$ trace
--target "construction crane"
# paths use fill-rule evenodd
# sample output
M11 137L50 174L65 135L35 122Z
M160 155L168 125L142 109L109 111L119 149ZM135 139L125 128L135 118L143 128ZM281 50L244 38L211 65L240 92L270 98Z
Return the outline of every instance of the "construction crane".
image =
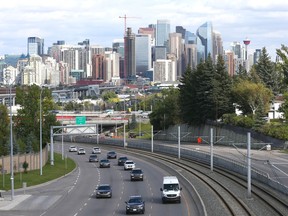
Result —
M124 37L125 35L126 30L127 18L141 18L139 17L130 17L126 16L126 14L123 16L119 16L119 18L123 18L124 20Z

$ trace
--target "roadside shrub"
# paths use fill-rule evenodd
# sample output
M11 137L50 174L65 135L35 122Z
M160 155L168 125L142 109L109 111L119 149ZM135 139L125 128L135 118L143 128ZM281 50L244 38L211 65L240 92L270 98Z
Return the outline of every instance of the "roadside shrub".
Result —
M23 166L24 172L25 173L27 173L27 171L29 164L25 161L22 166Z

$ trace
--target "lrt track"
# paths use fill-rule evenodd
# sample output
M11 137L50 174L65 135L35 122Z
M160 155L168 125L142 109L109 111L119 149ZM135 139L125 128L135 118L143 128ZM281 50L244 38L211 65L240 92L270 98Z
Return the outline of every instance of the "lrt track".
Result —
M210 166L191 159L182 159L180 160L173 155L166 155L148 152L146 151L133 149L125 149L124 151L130 154L134 154L138 156L142 156L145 158L149 158L149 161L165 162L165 166L173 165L180 168L185 171L187 174L197 178L211 190L218 198L218 202L220 202L225 209L226 215L236 216L241 215L245 215L252 216L259 215L259 213L255 213L254 207L249 204L255 198L245 198L240 199L235 190L228 187L225 184L229 185L228 180L244 194L247 189L247 180L241 175L214 166L212 173L210 170ZM288 206L287 199L284 194L282 199L275 194L273 190L268 187L262 186L256 182L252 183L251 192L250 194L265 205L260 206L269 210L265 211L272 213L266 215L288 215ZM205 206L211 204L205 202ZM123 148L119 148L119 150L123 150ZM226 181L222 180L226 177ZM216 174L218 177L214 178Z

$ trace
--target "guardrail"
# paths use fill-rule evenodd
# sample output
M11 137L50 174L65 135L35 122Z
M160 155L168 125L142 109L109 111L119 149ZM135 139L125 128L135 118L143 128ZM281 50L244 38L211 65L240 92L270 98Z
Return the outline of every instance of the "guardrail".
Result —
M246 176L247 174L247 168L246 164L238 162L228 158L219 156L214 154L213 161L214 165L239 174ZM265 173L252 167L251 174L251 178L270 186L270 187L287 195L288 195L288 187L284 185L279 182L272 179ZM210 155L209 153L191 149L181 148L180 154L182 158L193 159L208 164L210 163ZM162 144L154 140L153 147L153 152L158 153L163 153L171 155L178 156L178 151L177 144L172 142L168 142L168 144ZM133 139L126 139L126 146L129 148L143 149L141 150L151 151L151 140ZM120 147L124 147L124 143L123 139L106 138L99 140L99 144L104 145L110 145ZM90 143L97 144L97 137L87 137L79 136L74 138L74 142L81 143ZM65 136L65 142L70 142L69 138Z

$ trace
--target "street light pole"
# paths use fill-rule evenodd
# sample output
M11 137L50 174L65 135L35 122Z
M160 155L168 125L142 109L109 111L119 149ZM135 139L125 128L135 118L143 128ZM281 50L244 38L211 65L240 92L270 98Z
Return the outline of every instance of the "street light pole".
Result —
M40 155L39 153L40 157L40 175L42 175L42 90L43 90L41 87L40 98Z
M13 140L12 123L12 92L11 87L12 89L12 83L11 83L10 84L9 94L10 106L10 162L11 182L11 200L15 199L14 198L14 169L13 146ZM11 81L10 79L10 83ZM11 77L11 74L10 75Z

